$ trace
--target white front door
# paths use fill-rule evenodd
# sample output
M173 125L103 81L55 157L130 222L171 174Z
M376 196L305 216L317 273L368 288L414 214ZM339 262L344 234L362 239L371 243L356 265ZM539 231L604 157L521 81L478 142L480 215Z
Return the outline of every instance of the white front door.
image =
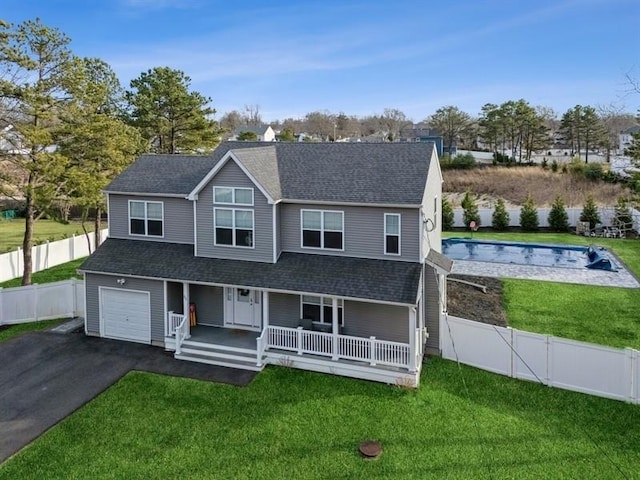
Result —
M262 312L260 302L261 296L261 292L256 290L227 287L225 289L225 325L238 328L254 329L259 330L261 327L261 322Z
M254 291L247 289L235 289L234 302L234 324L240 326L253 327L254 305Z

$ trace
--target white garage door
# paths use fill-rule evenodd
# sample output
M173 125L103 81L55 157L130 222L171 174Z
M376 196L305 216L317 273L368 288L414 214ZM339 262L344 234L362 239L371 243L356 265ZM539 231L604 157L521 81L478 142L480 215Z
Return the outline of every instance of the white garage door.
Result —
M101 289L101 306L103 326L103 333L105 337L129 340L139 342L150 343L150 308L149 293L125 290Z

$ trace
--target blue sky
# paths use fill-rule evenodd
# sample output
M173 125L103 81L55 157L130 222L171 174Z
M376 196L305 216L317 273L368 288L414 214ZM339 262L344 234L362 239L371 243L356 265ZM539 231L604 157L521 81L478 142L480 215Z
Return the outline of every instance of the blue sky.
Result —
M249 105L259 105L264 120L300 117L316 109L361 116L380 113L386 108L398 108L418 122L443 105L454 105L476 116L483 104L523 98L532 104L552 107L560 114L576 104L601 105L614 103L633 113L640 107L640 96L625 95L627 72L640 79L640 0L448 0L439 2L423 0L224 1L208 0L3 0L0 17L15 24L38 16L44 24L58 28L72 39L71 47L76 55L98 57L110 63L125 87L142 72L159 65L181 70L192 78L192 89L213 98L212 105L220 114Z

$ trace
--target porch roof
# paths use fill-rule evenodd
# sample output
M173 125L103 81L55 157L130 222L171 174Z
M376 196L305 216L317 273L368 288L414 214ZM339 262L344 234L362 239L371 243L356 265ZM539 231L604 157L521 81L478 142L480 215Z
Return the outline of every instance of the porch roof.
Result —
M213 258L195 257L193 245L189 245L133 240L108 238L80 267L82 271L182 281L238 286L280 291L311 293L410 305L416 305L422 267L420 263L283 252L276 264Z

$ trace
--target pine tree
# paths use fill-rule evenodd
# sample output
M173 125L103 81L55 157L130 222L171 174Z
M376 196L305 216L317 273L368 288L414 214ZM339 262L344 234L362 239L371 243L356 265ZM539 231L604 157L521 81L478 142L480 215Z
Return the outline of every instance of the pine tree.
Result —
M477 205L475 200L471 191L467 191L461 203L463 210L463 220L466 228L471 228L470 226L471 222L475 222L476 228L480 226L480 218Z
M548 219L550 228L554 231L559 232L565 232L569 230L568 215L566 211L564 202L562 196L557 195L552 205L549 215Z
M454 223L454 212L451 203L445 198L443 198L442 203L442 230L452 230Z
M585 204L579 218L580 218L580 221L589 222L590 228L591 229L595 228L596 224L600 223L600 219L598 209L593 198L593 196L589 195L586 200Z
M499 198L496 204L495 209L492 215L492 226L495 230L502 231L506 230L509 226L509 215L506 209L504 200L501 198Z
M530 193L529 193L521 209L520 214L520 223L522 230L528 232L537 231L539 226L538 213L533 199Z
M620 197L617 201L615 209L614 222L613 220L614 225L624 231L624 230L632 228L633 223L633 219L629 207L629 203L627 199Z

